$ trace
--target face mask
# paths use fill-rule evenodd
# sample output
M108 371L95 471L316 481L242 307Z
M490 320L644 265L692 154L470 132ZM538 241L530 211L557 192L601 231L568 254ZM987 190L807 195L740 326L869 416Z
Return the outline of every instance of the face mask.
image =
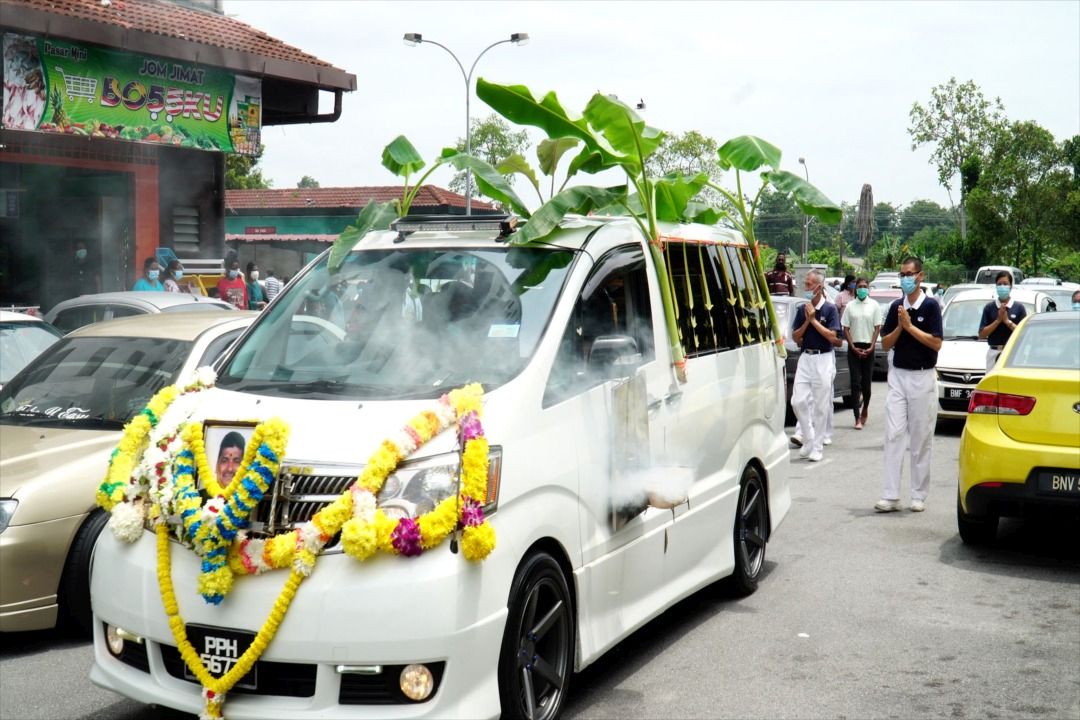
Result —
M158 270L149 270L147 274L148 279L152 281L156 281L158 279L160 271Z
M868 296L868 288L857 288L856 293L859 300L865 300Z
M1080 302L1073 302L1072 305L1072 310L1075 311L1080 311Z
M239 272L239 271L234 269L230 269L227 274L229 279L234 279L238 276Z
M253 281L258 280L258 279L260 275L259 271L255 270L250 273L250 276Z
M182 279L183 275L183 271L178 269L173 272L175 280L179 280Z
M999 300L1003 301L1009 296L1011 288L1007 285L997 285L996 290L997 296Z
M856 284L855 283L851 283L847 286L849 290L855 290L856 286Z
M900 281L901 289L905 295L909 295L913 293L917 287L917 283L914 277L903 277Z
M815 295L816 294L814 290L805 290L803 293L804 298L808 300L812 300Z
M75 251L76 259L80 261L84 260L87 256L87 249L79 249Z

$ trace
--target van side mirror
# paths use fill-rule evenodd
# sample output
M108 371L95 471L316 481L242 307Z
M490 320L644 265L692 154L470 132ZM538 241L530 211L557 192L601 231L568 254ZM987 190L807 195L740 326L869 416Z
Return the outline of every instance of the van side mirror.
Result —
M608 379L626 378L632 376L642 361L642 356L634 339L625 335L606 335L597 337L589 350L588 361L589 370Z

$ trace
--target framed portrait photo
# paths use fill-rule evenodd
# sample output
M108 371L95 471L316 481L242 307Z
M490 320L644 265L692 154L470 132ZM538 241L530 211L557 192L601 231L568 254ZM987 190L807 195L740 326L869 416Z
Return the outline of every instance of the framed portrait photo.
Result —
M217 482L222 489L228 488L234 479L239 480L238 472L245 453L254 433L255 424L207 420L204 424L204 445L210 470L215 474ZM200 478L200 486L205 486L205 481Z

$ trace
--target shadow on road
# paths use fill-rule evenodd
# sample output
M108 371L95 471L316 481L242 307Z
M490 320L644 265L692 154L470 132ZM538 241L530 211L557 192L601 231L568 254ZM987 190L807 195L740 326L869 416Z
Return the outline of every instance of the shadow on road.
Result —
M997 539L992 543L981 546L965 545L957 534L941 545L940 558L944 564L962 566L966 569L998 575L1008 575L1018 577L1038 577L1052 581L1061 579L1080 584L1080 527L1074 518L1053 516L1025 518L1001 518ZM1055 571L1046 575L1039 570Z
M7 660L55 649L67 649L90 644L90 638L81 636L75 633L59 629L37 631L3 633L0 645L0 660Z

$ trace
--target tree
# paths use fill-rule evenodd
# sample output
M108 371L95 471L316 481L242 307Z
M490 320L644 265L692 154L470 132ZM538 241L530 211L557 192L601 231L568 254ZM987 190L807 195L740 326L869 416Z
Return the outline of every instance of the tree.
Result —
M527 131L513 131L509 125L495 113L484 118L472 118L471 143L471 154L496 167L513 155L523 155L529 144ZM452 191L464 194L466 182L466 172L461 172L454 175L449 185ZM466 151L466 138L458 138L455 147L460 154ZM474 198L480 195L478 188L474 185L470 190ZM508 182L512 182L512 173L506 173L505 178Z
M899 216L899 232L904 241L909 241L918 233L925 228L941 229L947 231L957 226L955 217L945 208L932 201L920 199L914 201L900 211Z
M722 172L716 160L719 145L716 140L695 130L690 130L680 134L665 135L660 147L646 162L646 167L653 176L661 177L673 173L684 175L693 175L703 172L708 176L711 182L717 183L721 180ZM723 198L711 188L705 187L694 199L715 206L723 205Z
M320 183L312 177L308 175L304 175L297 183L297 188L305 189L314 188L320 188Z
M759 199L755 224L755 231L760 242L779 251L790 254L799 252L801 247L801 236L804 217L790 196L767 188Z
M951 203L951 190L956 177L970 158L981 156L987 152L993 141L995 133L1004 125L1004 109L999 97L988 101L974 82L958 83L954 76L946 83L932 88L930 101L925 107L918 102L914 103L909 115L911 122L908 132L911 137L913 151L925 144L932 146L931 163L937 167L939 182L949 193ZM967 192L961 184L960 202L957 211L962 238L967 238L966 206Z
M226 173L225 178L225 189L267 189L271 187L270 182L263 177L262 171L258 166L265 148L265 146L260 145L258 153L254 155L227 154L225 158Z
M887 233L894 234L899 232L899 223L898 208L889 202L878 202L873 207L873 218L875 230L879 235Z

